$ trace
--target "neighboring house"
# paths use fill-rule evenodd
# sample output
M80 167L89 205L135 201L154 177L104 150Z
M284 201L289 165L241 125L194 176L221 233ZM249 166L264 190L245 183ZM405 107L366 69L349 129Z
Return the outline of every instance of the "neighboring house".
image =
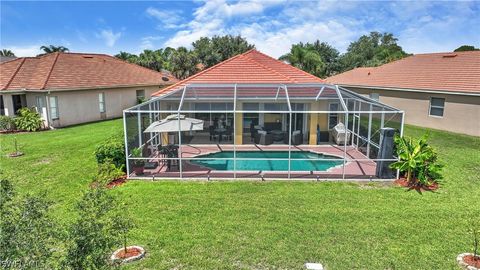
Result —
M409 124L467 134L476 136L480 136L480 51L470 51L466 52L420 54L407 57L403 59L377 67L358 68L327 78L328 82L334 83L370 97L405 111L405 121Z
M0 62L3 62L13 60L17 58L18 57L12 56L0 56Z
M100 120L121 117L123 109L130 107L166 86L178 81L168 73L161 73L123 61L114 57L102 54L80 53L52 53L38 57L24 57L0 63L0 114L13 115L22 107L36 108L48 126L59 127Z

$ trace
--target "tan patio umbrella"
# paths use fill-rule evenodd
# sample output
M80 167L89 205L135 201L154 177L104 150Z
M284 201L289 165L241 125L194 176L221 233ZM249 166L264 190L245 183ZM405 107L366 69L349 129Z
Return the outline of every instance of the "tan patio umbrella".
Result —
M144 133L159 133L178 132L180 128L180 131L192 131L203 130L204 121L202 120L192 118L188 118L184 115L180 115L180 126L178 122L178 114L172 114L163 119L159 121L156 121L149 126L145 129Z

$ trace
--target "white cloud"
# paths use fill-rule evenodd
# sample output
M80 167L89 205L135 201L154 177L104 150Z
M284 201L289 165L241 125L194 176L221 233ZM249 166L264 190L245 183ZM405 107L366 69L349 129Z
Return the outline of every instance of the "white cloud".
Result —
M40 49L41 45L30 45L26 46L15 46L5 47L5 49L10 50L18 57L30 57L35 56L42 53L42 52Z
M351 40L355 38L359 33L353 30L350 25L346 25L337 21L331 20L332 21L320 22L307 22L282 28L275 31L268 30L268 27L265 27L259 24L254 24L240 29L240 34L246 38L250 42L254 43L259 50L277 58L289 51L292 44L303 42L313 42L318 39L321 41L327 42L343 52Z
M295 7L287 4L276 16L268 16L264 15L266 9L278 5L282 1L251 1L231 3L223 0L207 1L195 11L193 20L188 23L186 29L179 31L172 37L166 41L164 45L174 47L183 46L190 47L192 42L204 36L222 35L226 34L241 35L251 43L255 44L258 49L274 57L278 57L287 52L293 43L304 42L312 42L318 39L329 43L341 50L345 50L351 40L357 37L360 32L364 32L357 21L330 19L321 17L319 10L323 13L327 13L329 7L336 6L330 2L314 3L305 2L299 3L293 3ZM352 4L337 3L336 9L348 10L352 8ZM229 27L231 21L236 22Z
M146 36L141 39L141 43L140 48L142 51L146 49L154 49L154 42L159 40L162 38L159 36Z
M155 19L159 21L160 23L157 28L161 29L162 28L167 28L171 29L184 27L186 26L185 24L181 24L182 19L181 15L181 11L173 10L160 10L156 8L150 7L145 10L147 16L148 16Z
M247 1L232 3L222 0L214 0L212 1L207 1L201 6L194 11L194 19L184 25L185 29L178 31L175 35L165 42L165 46L175 47L182 46L190 47L192 42L202 37L210 37L216 35L221 35L229 33L234 34L239 34L239 32L234 29L227 29L226 26L229 20L240 17L254 19L254 15L262 14L266 8L276 5L282 2L281 0L273 1Z
M475 9L468 3L458 3L451 7L451 13L444 14L443 16L435 16L429 15L421 16L419 21L413 21L406 23L404 28L397 33L399 43L405 51L413 53L444 52L451 51L462 45L475 45L480 44L480 36L478 33L478 27L480 24L480 18L475 13Z
M312 42L318 40L331 44L341 52L345 52L350 42L357 40L362 35L374 31L393 33L399 40L399 44L408 52L414 53L444 51L450 51L463 44L480 44L480 36L477 29L480 24L479 7L476 2L427 2L423 1L411 2L394 1L390 2L372 2L367 5L361 1L259 1L251 0L234 2L223 0L204 1L193 13L194 17L190 22L184 23L185 27L166 40L164 45L174 47L183 46L190 47L192 42L203 36L224 35L224 34L241 35L263 52L276 57L288 52L292 44L300 42Z
M96 32L96 37L104 40L105 44L109 47L113 47L118 40L122 35L122 32L118 32L116 33L114 32L110 29L104 29L97 33Z

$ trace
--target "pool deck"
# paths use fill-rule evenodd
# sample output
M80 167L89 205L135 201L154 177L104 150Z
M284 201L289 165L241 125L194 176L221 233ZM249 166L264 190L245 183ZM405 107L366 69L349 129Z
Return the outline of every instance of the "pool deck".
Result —
M188 160L183 160L182 164L183 178L201 179L210 178L216 178L220 179L224 178L251 179L284 179L288 178L288 172L264 171L238 171L235 173L231 171L218 171L214 170L190 163ZM351 146L346 146L346 152L345 179L370 179L375 178L376 163L368 158L358 150ZM203 155L225 151L233 151L235 146L224 144L200 144L196 145L183 145L180 150L182 158L192 158ZM343 176L343 165L339 165L326 171L291 171L290 175L290 179L341 179ZM291 151L308 151L336 156L344 158L344 146L327 144L314 146L306 145L291 146ZM180 178L179 167L175 166L168 170L165 162L160 162L155 169L145 170L144 175L139 177L176 178ZM250 144L246 145L238 145L235 147L236 151L288 151L288 145L273 144L268 146ZM155 153L150 161L160 161Z

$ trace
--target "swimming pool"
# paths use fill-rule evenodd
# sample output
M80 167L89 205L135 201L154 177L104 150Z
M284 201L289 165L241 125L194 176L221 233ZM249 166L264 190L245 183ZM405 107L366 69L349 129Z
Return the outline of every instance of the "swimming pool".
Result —
M277 159L288 159L288 151L236 151L236 171L288 171L288 160L274 160ZM343 159L339 157L306 151L291 151L291 171L325 171L333 167L343 164ZM222 158L233 158L235 152L231 151L223 151L199 156L189 161L193 164L209 168L213 170L228 171L234 170L234 160L222 160ZM297 160L299 159L309 159L307 160Z

